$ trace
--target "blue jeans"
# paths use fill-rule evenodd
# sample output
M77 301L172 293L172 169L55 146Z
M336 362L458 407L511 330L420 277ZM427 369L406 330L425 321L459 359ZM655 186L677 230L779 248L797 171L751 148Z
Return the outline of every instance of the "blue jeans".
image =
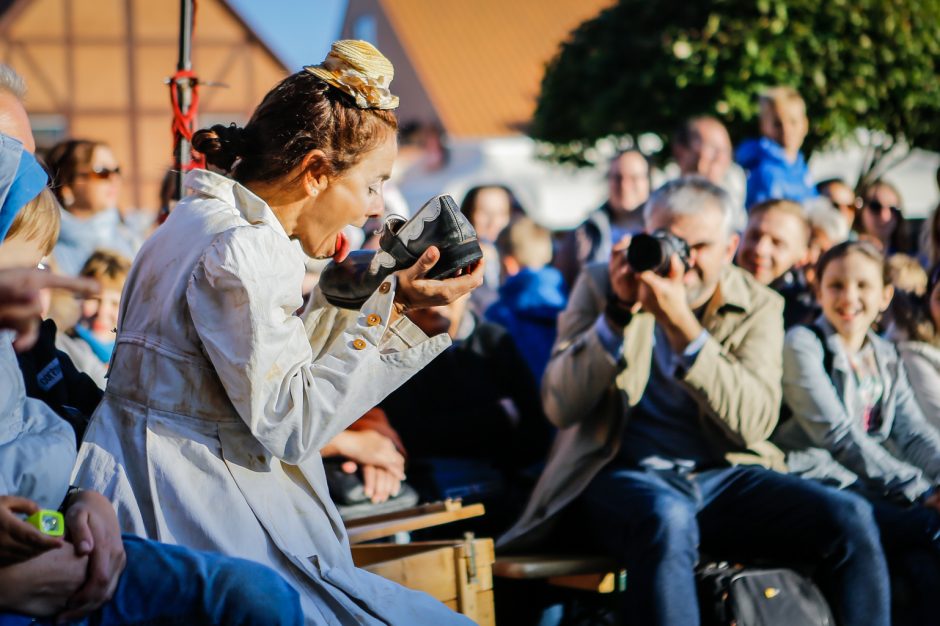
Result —
M890 622L888 573L870 503L858 496L824 487L814 482L752 466L740 466L693 473L610 468L598 475L583 493L581 503L589 534L602 550L619 558L627 569L628 581L623 612L638 624L694 626L700 622L694 574L701 550L723 560L773 559L778 564L799 563L817 566L817 579L840 625L887 626Z
M149 625L301 625L303 620L298 593L275 572L265 566L249 561L155 542L132 536L124 536L127 565L120 579L113 597L94 614L78 623L86 626ZM54 620L34 620L30 617L0 613L0 626L18 626L31 623L52 624Z

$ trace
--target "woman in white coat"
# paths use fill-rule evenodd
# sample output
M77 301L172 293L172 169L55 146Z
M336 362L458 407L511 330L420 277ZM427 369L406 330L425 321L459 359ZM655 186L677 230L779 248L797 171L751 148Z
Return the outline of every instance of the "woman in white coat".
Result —
M300 591L306 619L310 624L464 624L466 620L429 597L354 568L343 523L329 497L319 450L336 435L430 361L450 343L446 333L430 339L401 314L405 308L449 303L480 284L482 268L442 282L422 278L440 254L433 246L412 268L390 275L358 311L333 308L316 289L301 311L305 256L343 258L349 249L340 230L382 214L382 183L389 175L396 152L395 98L388 91L392 65L368 43L336 42L325 62L289 76L267 95L244 128L219 126L197 132L192 145L232 178L201 170L189 173L184 183L191 191L140 251L126 284L107 392L86 433L74 478L77 484L101 491L115 503L123 530L159 540L251 559L272 566Z

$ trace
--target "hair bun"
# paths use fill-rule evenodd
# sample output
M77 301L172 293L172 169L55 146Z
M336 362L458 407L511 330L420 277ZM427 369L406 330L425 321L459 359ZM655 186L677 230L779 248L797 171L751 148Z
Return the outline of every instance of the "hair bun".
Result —
M227 126L219 124L213 126L209 129L202 129L193 134L192 145L195 150L205 155L207 162L222 169L226 172L230 171L235 161L246 153L246 145L245 130L233 123Z

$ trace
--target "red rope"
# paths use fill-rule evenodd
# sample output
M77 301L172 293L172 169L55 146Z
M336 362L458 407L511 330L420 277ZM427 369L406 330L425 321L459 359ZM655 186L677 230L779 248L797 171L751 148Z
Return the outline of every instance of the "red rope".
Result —
M170 91L173 114L172 129L174 140L174 152L181 138L191 143L194 130L194 125L198 109L199 97L198 80L194 70L179 70L170 78ZM188 112L184 113L180 107L177 85L179 80L191 80L192 96ZM186 166L187 170L205 167L204 156L197 152L191 150L191 162Z
M193 70L179 70L170 78L169 85L173 116L172 127L174 155L178 146L179 139L184 139L191 144L199 101L198 78ZM188 112L184 114L179 103L179 93L177 87L179 80L190 80L192 96ZM185 167L186 171L199 168L205 168L206 164L204 155L190 149L190 161ZM193 0L193 11L191 35L195 39L196 19L198 4L197 0Z

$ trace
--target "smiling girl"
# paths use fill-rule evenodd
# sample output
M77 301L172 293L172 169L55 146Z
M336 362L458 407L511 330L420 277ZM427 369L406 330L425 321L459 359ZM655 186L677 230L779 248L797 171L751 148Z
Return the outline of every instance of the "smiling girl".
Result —
M940 495L936 489L940 475L940 436L926 421L915 398L903 362L892 344L873 333L872 325L890 303L893 293L883 255L868 242L841 242L822 255L817 264L817 297L823 313L813 327L796 326L787 333L784 352L783 396L793 416L779 427L774 441L786 451L790 471L841 488L859 490L872 501L889 562L902 559L908 569L911 555L928 562L918 566L917 584L937 584L940 549Z

